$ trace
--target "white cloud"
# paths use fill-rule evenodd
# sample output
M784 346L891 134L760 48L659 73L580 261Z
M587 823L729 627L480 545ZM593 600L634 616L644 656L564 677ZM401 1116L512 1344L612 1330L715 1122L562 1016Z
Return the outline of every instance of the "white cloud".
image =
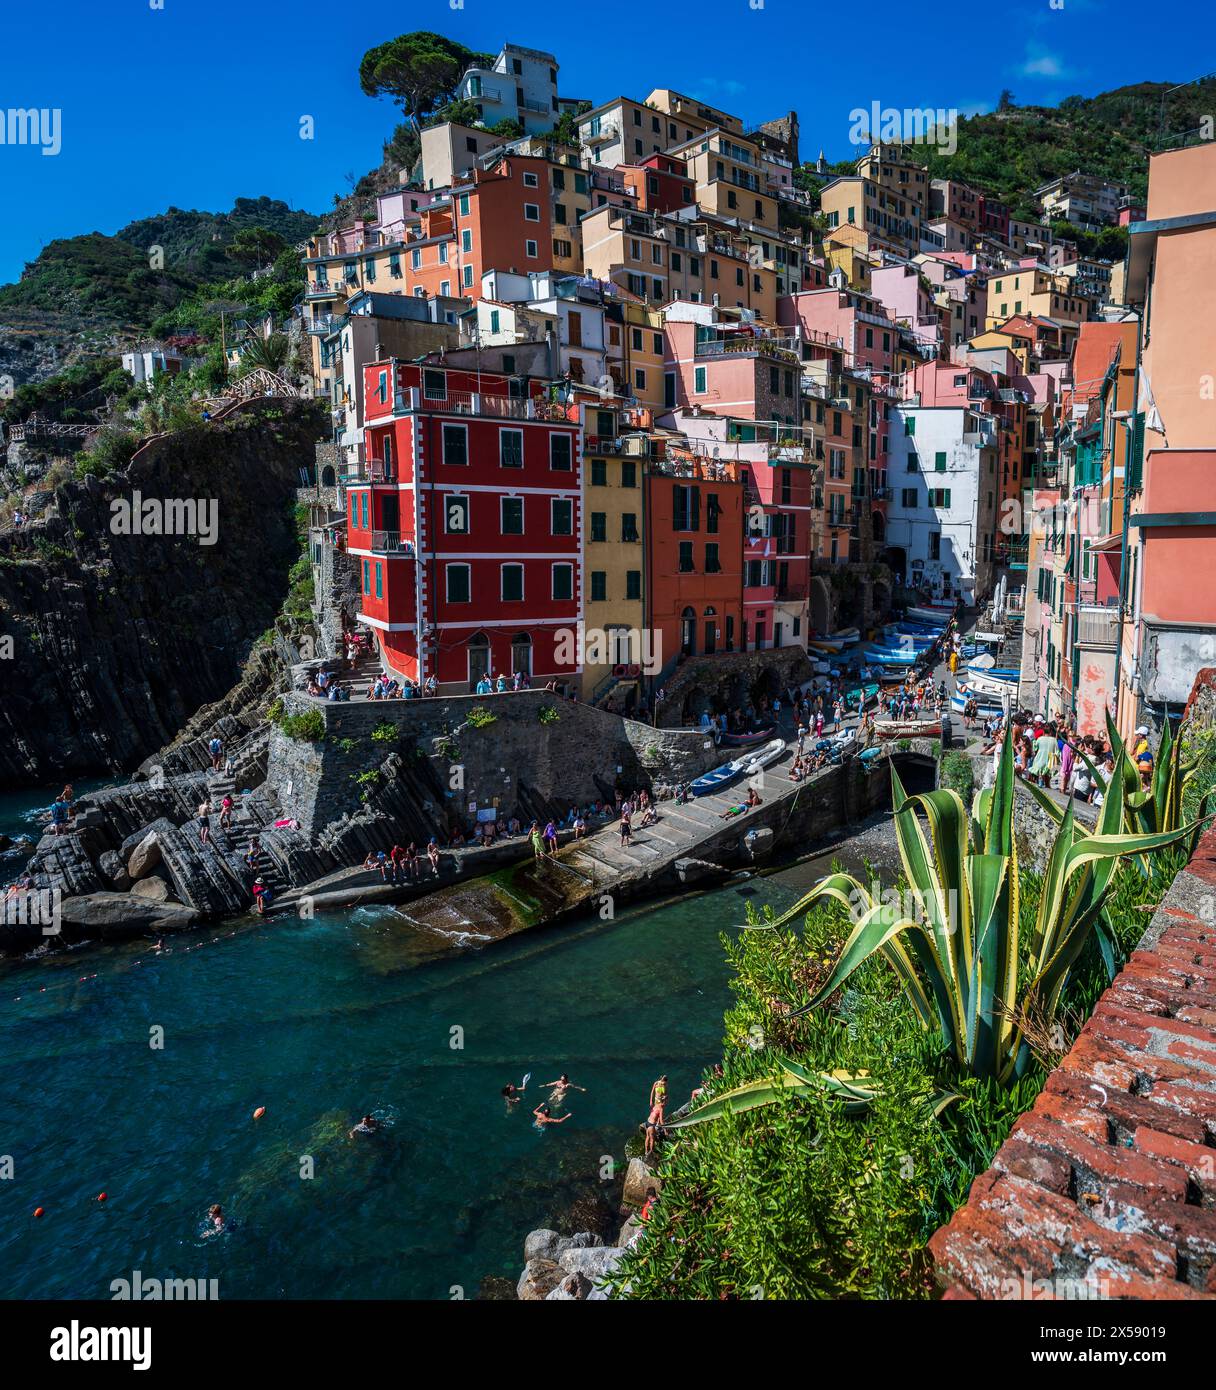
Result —
M1066 70L1061 60L1053 54L1045 51L1032 56L1028 56L1020 69L1021 75L1049 78L1058 78L1065 75Z

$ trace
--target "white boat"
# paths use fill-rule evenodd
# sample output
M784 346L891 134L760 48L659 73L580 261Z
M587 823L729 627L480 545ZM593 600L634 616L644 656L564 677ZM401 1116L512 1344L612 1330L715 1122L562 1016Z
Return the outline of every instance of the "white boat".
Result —
M756 750L751 751L695 779L689 786L693 796L702 796L721 790L741 776L751 777L785 753L786 745L784 739L776 738Z
M900 720L896 719L874 720L874 732L881 738L939 737L941 733L941 720L937 716L926 720Z

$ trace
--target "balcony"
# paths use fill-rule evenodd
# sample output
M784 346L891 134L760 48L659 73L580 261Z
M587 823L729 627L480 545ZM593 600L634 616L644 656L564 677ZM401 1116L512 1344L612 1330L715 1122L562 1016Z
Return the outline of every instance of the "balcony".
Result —
M801 359L798 349L798 339L791 337L759 337L741 334L695 342L694 353L695 357L714 357L753 354L774 358L787 364L801 366Z
M306 320L307 332L312 335L326 336L333 332L341 317L333 314L320 314Z
M333 298L344 292L343 288L338 282L320 281L309 281L306 287L306 298Z
M371 551L398 555L413 559L415 553L413 543L402 539L400 532L396 531L372 531Z
M505 397L480 393L448 392L442 397L427 397L417 387L395 392L394 401L394 412L400 414L416 412L465 415L508 419L566 421L565 409L560 404L537 397Z
M1119 606L1109 607L1086 604L1079 604L1077 612L1076 645L1083 648L1113 650L1119 645L1121 627Z
M663 458L652 460L651 469L653 473L667 476L713 482L736 482L736 476L730 465L716 460L701 458Z

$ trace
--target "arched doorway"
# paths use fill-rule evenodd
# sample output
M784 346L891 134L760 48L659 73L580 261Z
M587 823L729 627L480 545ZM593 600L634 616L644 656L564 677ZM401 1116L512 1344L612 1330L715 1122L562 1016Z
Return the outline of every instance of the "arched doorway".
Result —
M686 607L683 611L681 619L681 653L685 656L690 656L696 653L696 615L693 607Z
M810 593L810 622L814 631L821 635L829 633L831 629L831 597L828 585L822 577L815 576L811 578Z
M525 632L516 635L512 640L511 648L513 673L527 674L530 678L532 672L532 640L529 633Z
M469 683L471 693L475 690L476 684L484 677L490 675L490 643L485 633L479 631L470 638L468 644Z
M331 465L325 465L322 470L321 477L321 486L327 488L335 486L336 482L335 468Z

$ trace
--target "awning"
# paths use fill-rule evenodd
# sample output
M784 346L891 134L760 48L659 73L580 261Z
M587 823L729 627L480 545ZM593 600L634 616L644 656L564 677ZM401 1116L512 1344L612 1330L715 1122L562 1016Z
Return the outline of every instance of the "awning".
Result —
M1122 545L1122 536L1119 532L1089 541L1089 547L1090 553L1108 553L1121 549Z
M975 640L979 642L990 643L1000 643L1006 640L1004 633L986 632L977 632L973 634Z

